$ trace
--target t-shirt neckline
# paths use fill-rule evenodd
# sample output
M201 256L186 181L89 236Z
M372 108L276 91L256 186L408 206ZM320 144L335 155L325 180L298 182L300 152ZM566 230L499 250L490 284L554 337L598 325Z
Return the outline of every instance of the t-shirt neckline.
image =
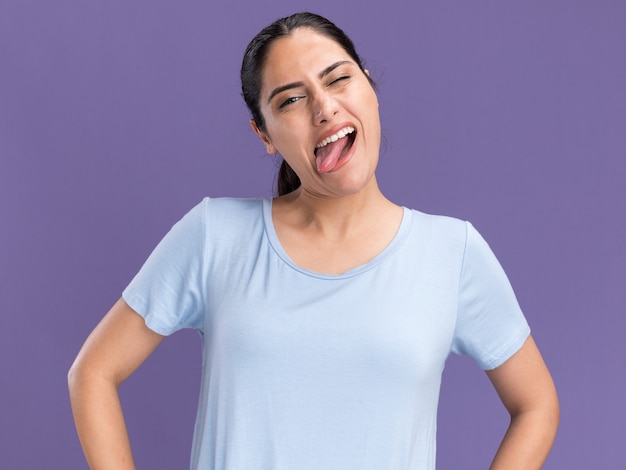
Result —
M408 234L412 219L412 212L407 208L403 206L403 214L401 222L395 235L388 245L379 253L373 258L365 263L350 269L340 274L331 274L321 273L304 268L296 264L287 253L284 249L278 238L273 222L272 213L273 198L263 198L263 213L265 233L273 250L283 262L295 270L303 274L313 277L330 280L347 278L359 275L379 265L387 259L396 251L401 247Z

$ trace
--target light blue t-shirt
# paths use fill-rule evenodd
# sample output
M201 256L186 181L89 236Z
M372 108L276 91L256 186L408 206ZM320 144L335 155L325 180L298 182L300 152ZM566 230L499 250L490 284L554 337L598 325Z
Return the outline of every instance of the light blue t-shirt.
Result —
M181 328L196 328L203 337L203 374L191 461L193 470L431 470L435 468L436 416L442 370L450 351L471 356L484 370L497 367L519 350L530 331L504 272L484 240L469 223L447 217L429 215L405 208L401 225L393 241L375 259L339 275L319 274L296 266L283 249L273 228L270 199L206 199L172 228L122 295L154 331L166 336Z

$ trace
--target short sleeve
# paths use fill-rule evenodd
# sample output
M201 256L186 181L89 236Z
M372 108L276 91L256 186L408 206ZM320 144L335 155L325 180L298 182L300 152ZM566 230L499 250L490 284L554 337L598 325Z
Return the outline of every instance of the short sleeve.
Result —
M122 296L129 306L143 317L148 327L159 334L168 335L182 328L202 329L206 300L206 232L205 219L206 199L176 223L156 247L138 273L123 292Z
M454 353L471 356L481 368L488 370L498 367L520 349L531 331L521 310L507 276L487 243L470 223L466 223L467 230L465 251L460 279L457 319L452 346Z

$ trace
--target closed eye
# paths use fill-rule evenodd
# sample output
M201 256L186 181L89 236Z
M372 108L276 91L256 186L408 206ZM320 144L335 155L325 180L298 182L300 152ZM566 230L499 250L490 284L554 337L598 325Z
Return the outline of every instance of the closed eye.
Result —
M351 78L349 75L344 75L346 76L341 76L329 82L328 86L339 83L343 81L347 80Z

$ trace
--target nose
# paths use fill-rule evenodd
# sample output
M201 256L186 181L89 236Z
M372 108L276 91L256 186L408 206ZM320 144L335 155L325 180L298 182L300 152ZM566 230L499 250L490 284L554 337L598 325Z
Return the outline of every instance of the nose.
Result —
M312 113L314 124L319 125L330 121L338 113L338 105L336 100L326 91L320 91L314 98L312 102L313 110L312 108Z

